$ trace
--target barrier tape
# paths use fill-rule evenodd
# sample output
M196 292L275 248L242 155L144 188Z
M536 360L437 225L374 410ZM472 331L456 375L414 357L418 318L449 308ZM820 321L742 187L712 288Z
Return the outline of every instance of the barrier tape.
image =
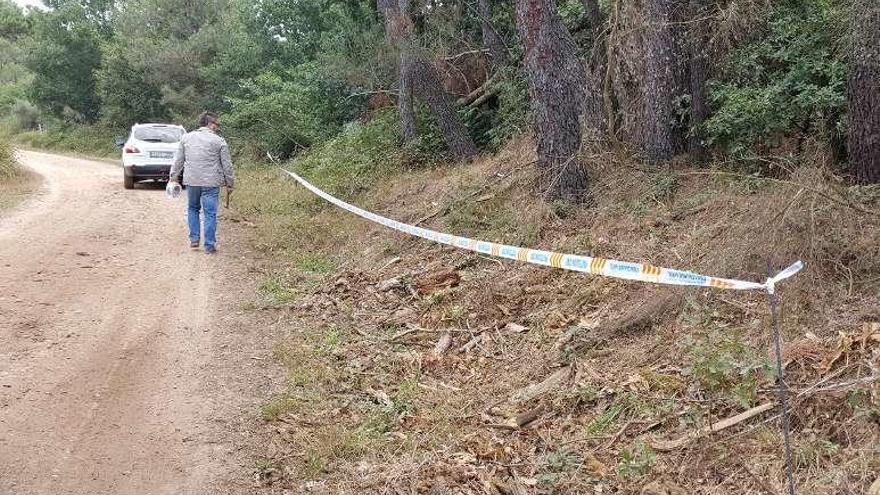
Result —
M732 290L766 290L771 294L775 293L776 284L797 274L804 266L803 262L798 261L764 283L714 277L699 274L691 272L617 260L553 252L500 244L447 234L399 222L362 209L338 199L313 185L295 173L282 168L282 170L304 187L321 198L341 208L370 221L410 235L482 254L556 268L608 277L652 283L683 286L696 286Z

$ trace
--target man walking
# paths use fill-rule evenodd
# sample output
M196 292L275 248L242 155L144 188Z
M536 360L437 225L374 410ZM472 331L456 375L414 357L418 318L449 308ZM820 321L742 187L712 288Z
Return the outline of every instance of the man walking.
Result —
M200 211L204 212L204 248L206 253L211 254L216 253L216 218L221 186L226 186L230 194L234 187L234 171L229 148L225 140L216 133L220 126L218 114L206 111L199 116L199 129L182 136L170 173L170 181L180 182L179 176L183 170L183 184L187 186L189 239L191 248L199 248L200 236Z

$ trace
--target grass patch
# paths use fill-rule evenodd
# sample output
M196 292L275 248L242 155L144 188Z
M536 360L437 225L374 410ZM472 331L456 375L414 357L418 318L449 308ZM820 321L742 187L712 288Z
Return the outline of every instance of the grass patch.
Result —
M308 273L322 275L331 273L336 270L336 265L330 260L318 254L305 254L295 261L295 265L298 269Z
M259 291L270 303L279 305L293 302L297 296L297 292L287 283L286 278L279 274L271 275L260 287Z
M631 446L621 451L617 468L617 472L619 476L625 479L633 479L642 477L650 473L657 459L657 455L651 447L642 441L637 441Z
M63 152L70 152L95 157L109 158L118 156L120 152L115 146L114 139L128 134L124 131L107 129L95 126L78 126L65 128L52 128L42 131L32 131L20 133L12 136L13 141L24 147Z
M12 148L8 143L0 141L0 212L10 209L18 205L36 189L39 183L39 178L33 173L28 170L23 169L16 161Z
M685 337L685 347L692 363L683 372L685 376L689 376L704 390L743 409L753 406L757 401L759 384L767 382L772 379L774 372L766 357L760 356L734 335L715 330L703 335Z
M601 435L608 431L611 426L615 425L618 419L625 409L624 405L620 403L614 403L601 414L592 420L587 426L586 430L588 435Z
M285 395L271 401L260 408L260 414L263 419L268 422L276 421L290 412L296 409L300 402L296 398L289 395Z

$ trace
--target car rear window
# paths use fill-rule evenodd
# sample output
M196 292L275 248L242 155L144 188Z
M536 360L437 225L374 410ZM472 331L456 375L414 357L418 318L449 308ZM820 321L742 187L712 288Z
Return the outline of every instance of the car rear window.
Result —
M172 127L143 127L135 129L133 134L135 139L148 142L167 143L175 143L179 141L183 134L183 130Z

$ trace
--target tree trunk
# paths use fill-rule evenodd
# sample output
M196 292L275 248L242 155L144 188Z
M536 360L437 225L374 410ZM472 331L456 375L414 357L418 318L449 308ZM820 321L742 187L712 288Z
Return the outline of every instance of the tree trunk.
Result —
M858 184L873 184L880 183L880 4L875 0L856 0L853 5L851 22L852 36L852 63L848 90L850 121L848 150L850 166L854 181Z
M418 137L418 131L415 117L414 106L412 68L413 63L412 58L406 51L402 51L400 55L399 81L399 95L398 108L403 132L404 142L408 142L412 141Z
M413 42L413 25L409 13L410 0L378 0L377 6L385 17L386 36L389 42L400 51L400 97L398 105L405 140L409 141L417 137L417 131L413 107L414 95L425 100L444 135L445 142L453 156L459 160L470 160L476 153L476 148L455 110L452 99L445 92L437 69L419 54Z
M707 13L706 0L690 0L689 7L691 22L689 33L690 43L689 71L691 100L690 115L690 131L688 135L688 151L693 159L703 161L706 157L706 149L704 143L704 131L703 126L709 115L709 108L706 91L706 83L708 79L709 71L708 36L708 24L705 18Z
M527 75L537 141L538 168L542 185L551 199L585 200L589 184L588 176L578 159L582 136L580 117L584 109L585 89L587 78L585 66L576 55L577 47L558 14L555 0L516 0L517 25L525 47L524 62Z
M644 123L641 147L646 159L652 162L662 162L672 158L675 146L673 102L676 83L674 70L677 61L675 55L675 40L669 23L674 0L645 0L644 5L647 23L645 52L646 58L645 77L642 96L644 108Z
M491 0L479 0L478 6L481 19L481 24L483 43L485 48L489 50L490 59L494 68L501 67L508 64L508 51L506 45L496 30L492 21Z
M476 153L476 148L466 128L460 120L454 105L454 101L444 89L437 70L435 66L422 59L414 58L410 66L410 74L415 94L428 105L444 136L444 140L453 156L459 160L470 160Z

